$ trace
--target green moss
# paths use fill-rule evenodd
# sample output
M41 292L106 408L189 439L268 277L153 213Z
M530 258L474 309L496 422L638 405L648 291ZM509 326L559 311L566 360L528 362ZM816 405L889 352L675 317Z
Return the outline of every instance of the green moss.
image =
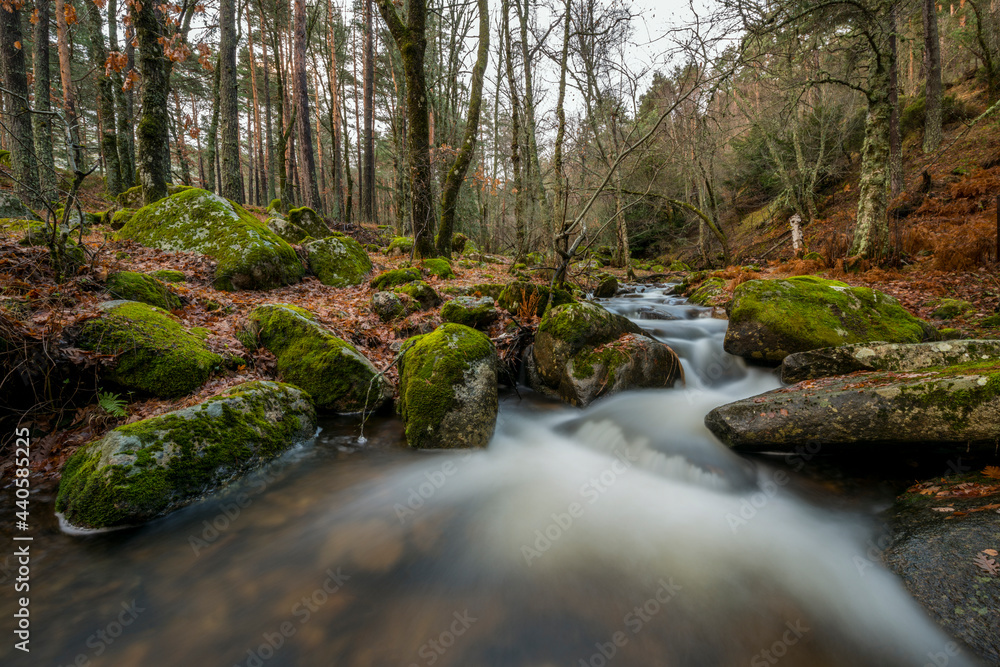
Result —
M283 208L283 204L281 198L273 198L270 202L266 208L266 212L270 214L282 214Z
M507 285L500 283L483 283L481 284L475 284L467 288L465 293L470 296L488 296L497 301Z
M952 299L942 299L937 302L937 306L930 317L937 319L952 319L958 317L975 310L975 306L968 301Z
M176 319L164 310L134 301L111 302L103 316L87 321L83 326L77 343L81 349L117 355L117 364L107 377L126 388L150 393L157 396L172 397L186 395L204 383L215 368L221 364L222 358L208 350L202 341L182 327Z
M446 259L439 258L424 259L421 263L421 268L425 269L430 274L442 279L448 279L455 278L455 275L450 264Z
M452 252L458 254L462 254L464 251L468 242L468 238L465 234L459 233L452 236Z
M139 209L142 205L142 189L141 185L137 185L121 193L117 197L117 203L124 208Z
M413 243L413 239L406 237L394 237L390 243L386 250L387 254L391 254L395 251L399 251L400 254L408 254L412 251Z
M277 357L277 369L283 380L300 387L309 392L319 408L345 413L374 409L386 399L390 392L387 384L371 363L350 344L335 336L317 322L312 314L298 308L282 305L265 305L255 309L248 318L255 341L272 352ZM255 348L245 344L250 350Z
M178 270L163 269L147 273L147 275L151 276L161 281L169 283L182 283L186 281L186 277L184 273Z
M316 239L322 239L331 235L331 231L323 218L312 209L308 207L301 207L288 211L287 218L288 223L304 231L305 236L310 236Z
M332 236L305 244L310 269L324 285L339 287L360 284L372 269L372 264L367 253L357 241L343 234L335 233Z
M892 297L865 287L851 287L845 283L811 276L799 276L787 279L746 281L737 287L729 309L730 325L726 340L726 350L765 361L779 361L789 354L819 348L874 341L913 343L937 337L936 331L926 323L911 315Z
M535 316L542 316L548 303L550 291L550 287L526 281L515 281L506 286L497 299L499 305L506 310L516 315L524 309L530 309ZM565 290L556 289L552 299L554 307L574 302L573 296Z
M420 304L423 309L427 309L435 307L441 303L440 297L434 289L424 281L417 280L395 288L394 291L398 294L404 294Z
M117 428L104 437L81 448L67 462L63 470L55 506L72 525L95 528L135 523L152 519L201 496L205 491L220 487L239 474L279 454L297 441L308 436L314 426L314 417L305 394L290 386L269 382L251 382L234 387L225 393L195 406Z
M628 327L628 320L595 304L584 302L566 304L551 310L540 320L537 333L544 333L566 343L575 350L585 345L600 345L615 340L626 330L639 330L636 326Z
M688 295L688 300L692 303L704 306L712 305L716 297L724 294L725 282L722 278L710 278L701 283L695 290Z
M136 213L137 209L129 208L124 208L113 213L107 223L113 230L120 230L127 224Z
M142 302L169 311L175 310L181 307L181 301L179 297L171 292L165 285L155 278L141 273L125 271L109 274L106 286L107 291L115 298Z
M449 443L436 442L434 435L445 415L452 409L455 397L454 388L465 383L466 375L473 363L495 353L491 341L482 333L460 324L448 323L439 327L432 333L413 337L404 344L399 361L400 391L399 410L404 422L407 441L411 447L419 448L431 445L448 447Z
M384 272L372 279L371 284L372 288L380 291L411 282L420 280L422 276L418 269L411 268L397 269Z
M1000 328L1000 314L996 314L985 318L979 324L984 327Z
M472 328L482 328L496 320L498 316L493 298L485 297L477 299L472 297L460 297L444 304L440 310L442 321L465 325Z
M216 259L215 287L226 290L247 289L268 289L297 282L305 272L294 249L240 206L203 190L193 188L185 190L139 210L117 235L120 239L129 238L145 245L171 251L194 251Z
M970 413L976 408L1000 396L1000 362L993 360L985 362L979 361L944 367L926 369L927 373L936 373L940 376L914 387L902 386L904 393L923 409L933 408L941 411L946 421L954 428L960 432L970 425ZM956 378L968 375L980 376L980 380L974 386L956 389Z

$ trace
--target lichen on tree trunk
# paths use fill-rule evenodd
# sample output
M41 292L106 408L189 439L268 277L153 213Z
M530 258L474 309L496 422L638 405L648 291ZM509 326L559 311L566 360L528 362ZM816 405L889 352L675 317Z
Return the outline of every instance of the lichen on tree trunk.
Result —
M862 149L862 161L859 182L859 197L853 243L850 252L851 256L877 260L887 255L889 250L889 234L887 212L889 185L890 151L890 128L891 106L888 95L888 75L884 86L873 85L869 94L869 106L865 127L865 137Z
M162 26L155 14L153 4L149 2L133 4L134 20L138 45L138 64L142 80L141 97L142 112L137 125L137 168L145 206L167 197L166 165L169 160L167 137L168 127L167 99L168 89L168 72L166 60L162 47L158 40L162 32Z

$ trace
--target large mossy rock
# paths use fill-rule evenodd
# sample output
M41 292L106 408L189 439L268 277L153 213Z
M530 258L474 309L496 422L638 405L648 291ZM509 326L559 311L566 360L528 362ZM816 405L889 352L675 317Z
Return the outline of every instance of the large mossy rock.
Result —
M125 388L168 398L186 395L200 387L223 362L223 358L208 349L202 339L185 329L174 316L162 309L135 301L112 301L101 304L102 313L99 317L86 321L81 327L76 343L82 349L117 356L116 366L108 374L108 379Z
M86 528L101 528L138 524L162 516L222 487L315 433L317 416L308 395L297 388L280 383L259 381L241 384L203 403L120 427L77 451L64 466L55 507L71 525Z
M401 255L411 253L413 246L413 239L408 237L394 237L385 251L389 255Z
M318 409L340 413L350 413L375 410L392 396L391 387L367 358L349 343L337 337L316 320L314 315L305 309L288 305L264 305L256 308L248 315L246 328L239 337L243 345L253 350L262 345L277 357L277 369L282 379L303 389L311 395Z
M426 271L431 275L435 276L441 279L450 279L456 277L449 261L443 258L428 258L421 261L421 268Z
M506 286L497 298L498 305L514 315L525 313L529 315L542 316L548 303L551 289L547 286L525 281L515 281ZM575 301L570 293L561 289L555 289L552 301L553 307L571 303Z
M460 296L442 305L440 313L443 321L459 324L478 329L483 329L497 320L498 316L494 300L488 296L479 298L464 296Z
M342 287L361 284L372 269L372 264L367 253L358 241L339 232L325 238L309 242L304 245L308 255L309 268L325 286Z
M789 354L820 348L877 341L896 343L916 343L937 338L936 329L908 313L895 298L869 288L853 287L841 282L809 276L800 276L784 279L747 281L737 287L727 308L729 323L724 345L726 351L753 361L778 364Z
M415 281L421 280L422 275L418 269L414 268L401 268L383 272L371 280L371 285L373 289L381 291L400 285Z
M427 283L421 280L417 280L397 287L393 291L400 295L404 295L419 305L419 309L424 310L434 308L441 304L441 299L439 294Z
M136 301L161 308L168 311L176 310L181 307L181 301L179 297L168 289L161 281L149 275L136 272L124 271L110 274L107 280L106 289L110 295L116 299Z
M239 205L201 189L191 188L139 209L118 233L118 237L132 239L144 245L170 251L192 251L212 257L216 261L215 288L229 291L241 289L269 289L298 282L305 271L293 248Z
M308 238L317 239L322 239L331 235L331 231L323 219L311 209L307 207L293 209L286 215L282 214L280 210L274 211L269 206L267 213L272 216L267 221L267 226L284 240L290 243L297 244Z
M882 371L812 380L718 407L706 416L705 422L709 429L725 443L742 451L792 451L803 445L818 444L830 452L862 446L899 445L914 448L929 444L947 445L964 448L971 444L994 444L1000 437L1000 361L985 362L902 373Z
M847 345L839 347L818 349L790 355L783 360L781 368L781 379L788 384L816 378L843 375L860 371L884 370L902 372L921 370L932 367L956 365L994 360L1000 363L1000 340L957 340L910 344L879 343Z
M0 190L0 218L19 219L37 221L43 220L26 206L14 192L7 190Z
M413 448L452 448L485 447L493 435L498 411L497 376L497 353L490 339L482 333L462 325L450 323L441 326L431 333L413 337L404 344L399 363L399 410L404 422L407 442Z
M641 334L641 329L628 319L592 303L580 302L553 308L540 322L529 362L529 374L536 389L546 393L556 393L564 402L583 407L600 397L635 388L670 387L683 375L678 357L669 347Z
M1000 520L995 512L981 508L1000 502L999 480L987 478L978 472L942 478L912 488L898 498L886 517L892 538L882 554L884 561L902 580L909 591L950 634L962 640L990 664L1000 664L1000 625L995 621L1000 615L1000 576L991 574L974 563L976 558L997 559L988 555L985 550L1000 548ZM942 512L932 510L944 506L954 507L954 511ZM931 494L923 496L920 492L929 488Z

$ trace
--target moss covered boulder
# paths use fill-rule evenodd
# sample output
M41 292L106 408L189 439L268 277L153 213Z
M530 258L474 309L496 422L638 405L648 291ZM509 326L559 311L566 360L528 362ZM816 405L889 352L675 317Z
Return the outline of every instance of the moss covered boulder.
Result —
M812 380L718 407L706 416L705 422L711 431L724 442L742 451L792 451L803 445L820 444L825 452L882 445L901 445L915 451L926 445L944 445L964 449L971 444L981 443L993 447L1000 437L1000 361L994 360L909 372L879 371Z
M500 296L506 288L506 285L499 283L483 283L481 284L475 284L464 289L464 295L477 297L488 296L498 301Z
M966 313L975 312L975 306L971 303L965 300L947 299L942 299L936 302L935 309L930 316L935 319L953 319L965 315Z
M617 280L614 276L608 276L603 278L598 286L594 291L594 298L610 298L615 296L619 288L619 284Z
M472 328L481 329L485 328L497 320L498 316L494 299L488 296L479 298L464 296L460 296L442 305L440 313L443 321L464 325Z
M290 210L286 216L279 211L272 211L269 206L267 213L271 216L267 221L267 226L284 240L290 243L297 244L308 238L321 239L331 236L331 231L324 220L310 208L306 207Z
M18 239L19 245L30 247L47 247L54 231L52 226L40 221L15 218L0 219L0 237ZM71 266L78 266L84 264L87 258L85 250L72 237L71 231L66 228L60 227L56 235L60 238L63 233L68 233L65 246L65 258Z
M437 292L428 284L420 279L395 288L394 292L408 297L420 305L420 309L424 310L434 308L441 304L441 299Z
M25 205L13 191L7 190L0 190L0 218L41 221L41 218Z
M251 350L263 345L277 357L277 369L282 379L303 389L311 395L318 409L340 413L349 413L375 410L392 396L391 387L367 358L349 343L337 337L316 320L314 315L305 309L287 305L266 305L255 308L248 317L245 328L240 337L241 342Z
M421 268L431 275L443 279L450 279L456 277L449 261L442 258L428 258L421 261Z
M210 351L201 338L186 330L174 316L162 309L135 301L112 301L101 304L102 313L99 317L86 321L80 329L76 345L82 349L116 356L116 366L108 373L108 379L125 388L168 398L186 395L201 386L223 362L222 357Z
M393 292L385 291L381 291L372 295L371 302L372 311L384 322L389 322L404 317L412 312L419 310L419 306L414 301L404 294L397 294Z
M190 188L140 209L118 233L118 237L132 239L144 245L170 251L192 251L212 257L216 262L215 287L222 290L253 289L269 289L298 282L305 271L293 248L239 205L200 189Z
M181 299L168 289L163 283L152 276L136 272L123 271L110 274L106 284L106 289L111 296L117 299L136 301L161 308L168 311L176 310L181 307Z
M881 343L848 345L832 348L824 348L790 355L783 360L781 368L781 379L788 384L816 378L847 374L862 371L886 370L900 372L914 371L939 366L949 366L994 360L1000 363L1000 340L957 340L910 344Z
M391 256L396 255L402 255L411 253L413 246L413 239L406 237L394 237L391 241L386 250L386 253Z
M166 283L181 283L186 282L186 276L182 271L170 269L161 269L146 273L146 274Z
M328 237L306 243L304 247L308 254L308 263L310 269L325 286L342 287L360 284L372 270L372 264L366 251L356 240L340 233L335 233Z
M612 313L594 303L580 302L552 309L540 322L528 360L529 379L537 391L555 395L573 405L584 406L603 396L634 388L670 387L683 375L678 357L669 347L641 334L639 327L625 317Z
M548 286L526 281L515 281L505 287L497 299L498 305L514 315L529 315L542 316L548 302L551 290ZM573 303L575 298L566 290L556 289L552 301L552 307Z
M497 381L497 353L490 339L482 333L462 325L450 323L441 326L431 333L413 337L404 344L399 363L400 389L399 410L404 422L407 442L413 448L448 448L483 447L487 445L494 431L498 410Z
M805 275L786 279L746 281L737 287L727 308L729 323L724 345L726 351L757 362L777 364L790 354L821 348L876 341L896 343L914 343L937 339L936 329L908 313L895 298L868 288L850 286L842 282Z
M162 516L221 488L297 443L313 437L316 427L315 411L308 395L297 388L273 382L252 382L239 385L203 403L120 427L79 449L64 465L55 507L71 525L84 528L102 528L138 524Z
M690 291L687 297L689 302L702 306L710 306L715 304L725 293L725 281L721 278L715 277L706 280Z
M418 269L414 268L403 268L386 271L371 279L371 285L373 289L380 290L386 290L396 286L405 284L411 282L421 280L422 275Z
M116 211L111 214L108 221L108 225L114 230L121 230L134 216L138 209L129 208L125 208Z

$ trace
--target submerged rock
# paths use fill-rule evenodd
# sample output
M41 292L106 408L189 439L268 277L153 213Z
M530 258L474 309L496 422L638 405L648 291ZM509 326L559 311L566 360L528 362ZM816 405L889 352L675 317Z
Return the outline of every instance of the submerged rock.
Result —
M1000 615L1000 577L974 564L977 558L995 560L984 550L1000 548L1000 520L994 510L981 508L1000 502L1000 490L986 496L974 497L948 496L946 501L934 495L921 495L914 490L901 495L887 514L892 538L882 555L886 565L897 573L910 592L928 611L937 622L954 636L962 640L990 664L1000 664L1000 626L995 622ZM996 487L1000 480L986 478L978 473L934 481L934 485L947 490L959 484L973 484L980 488ZM933 511L932 507L953 506L952 512Z
M849 345L813 350L790 355L783 360L781 368L781 379L788 384L805 380L864 371L885 370L901 372L919 370L939 366L948 366L993 360L1000 362L1000 340L959 340L909 344L878 343Z
M947 444L963 447L977 443L995 443L1000 437L1000 361L993 361L903 373L880 371L812 380L718 407L706 416L705 423L712 432L724 442L742 451L791 451L797 446L816 443L831 451L853 446L879 444L902 444L914 446L929 443Z
M55 507L71 525L86 528L101 528L137 524L162 516L216 490L315 433L316 415L308 395L293 386L264 381L241 384L200 404L116 428L102 438L82 447L67 461L63 471Z
M544 317L539 325L529 359L529 376L536 389L545 393L554 393L572 405L585 406L599 397L634 388L671 387L682 374L680 363L675 353L667 346L643 335L640 328L625 317L608 311L594 303L580 302L554 308Z
M109 294L115 298L124 300L137 301L169 311L181 308L181 299L172 292L159 280L149 275L128 271L111 273L107 278L106 288Z
M737 287L727 308L729 323L724 345L726 351L751 360L767 363L779 363L789 354L827 347L876 341L895 343L914 343L937 339L936 329L908 313L895 298L869 288L853 287L841 282L809 276L798 276L785 279L747 281Z
M81 349L116 355L116 366L107 374L107 378L127 389L145 392L157 396L169 398L186 395L201 386L223 361L222 357L210 351L202 339L184 328L174 316L162 309L135 301L112 301L101 304L103 313L100 317L85 321L75 342Z
M239 205L201 189L189 188L138 210L118 233L118 238L129 238L148 246L170 251L193 251L216 259L215 287L229 291L240 289L269 289L298 282L305 271L293 248Z
M499 317L496 309L494 300L488 296L478 298L466 296L460 296L442 305L441 318L446 322L451 322L479 329L487 327Z
M337 337L317 321L312 313L296 306L280 304L259 306L250 313L245 328L238 336L242 344L251 350L263 345L277 357L277 369L282 379L307 391L319 409L342 413L375 410L391 397L391 387L367 358L349 343Z
M325 238L309 242L304 245L308 255L308 262L310 269L325 286L342 287L360 284L372 270L372 264L367 253L361 245L354 239L339 233Z
M450 323L441 326L431 333L413 337L404 344L399 363L399 410L404 422L407 442L413 448L450 448L485 447L492 436L498 412L497 379L497 354L492 342L482 333L462 325Z

